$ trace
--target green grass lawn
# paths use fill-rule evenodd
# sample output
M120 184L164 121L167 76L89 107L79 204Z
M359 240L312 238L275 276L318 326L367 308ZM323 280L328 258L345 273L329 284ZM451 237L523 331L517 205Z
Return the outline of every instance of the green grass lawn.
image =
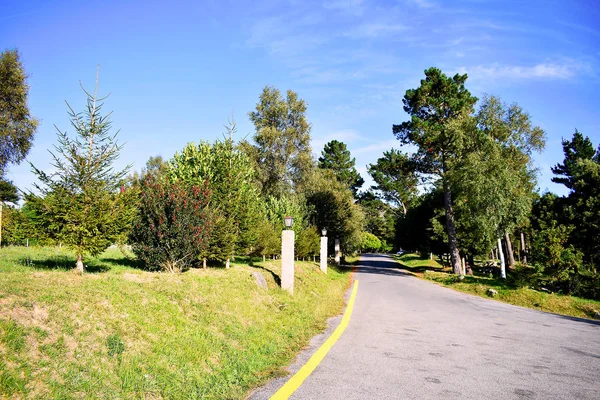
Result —
M405 254L395 257L401 268L411 271L417 276L460 291L488 298L487 291L491 288L498 292L494 299L515 305L565 315L587 318L593 317L596 311L600 311L600 302L576 297L538 291L528 288L517 288L509 286L506 281L499 278L492 278L485 276L465 276L461 282L456 275L451 274L449 269L443 271L442 266L434 260L422 259L418 254Z
M393 258L400 264L402 268L416 273L422 272L426 270L443 270L442 265L434 257L433 259L427 258L422 258L419 254L413 253L405 253L401 255L394 255Z
M244 398L250 390L271 378L286 373L282 370L312 337L325 327L328 318L341 312L344 306L343 294L349 285L350 275L345 271L330 268L327 275L321 274L317 263L296 262L295 295L291 296L276 285L281 268L277 261L260 262L254 267L235 262L229 270L221 268L194 269L179 275L146 272L132 268L131 263L117 249L110 249L99 257L86 261L88 272L82 277L70 271L76 259L58 248L9 248L0 249L0 398L227 398ZM254 270L262 273L270 286L268 291L258 288L251 274Z

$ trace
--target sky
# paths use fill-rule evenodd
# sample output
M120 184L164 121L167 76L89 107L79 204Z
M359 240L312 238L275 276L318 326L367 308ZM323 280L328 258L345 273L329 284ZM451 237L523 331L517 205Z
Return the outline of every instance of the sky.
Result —
M600 9L599 1L481 1L404 0L244 1L72 1L0 0L0 50L18 48L28 76L30 112L41 122L27 160L42 170L52 170L49 151L57 143L56 127L72 135L65 100L78 112L85 108L85 97L79 85L93 91L97 66L100 65L99 94L109 94L103 109L113 111L111 118L120 143L125 143L117 167L129 165L138 172L150 156L160 155L167 160L188 143L222 138L228 120L235 119L238 130L236 139L251 138L255 130L248 117L265 85L296 92L308 104L307 119L311 124L312 150L317 158L328 141L335 139L346 143L367 186L373 183L365 170L390 148L403 149L392 133L392 126L408 119L401 102L407 89L418 87L426 69L435 65L448 75L468 73L466 86L477 98L487 93L498 96L507 103L518 103L548 135L545 152L535 156L539 189L566 195L565 187L552 183L550 167L563 161L561 138L571 138L576 128L591 139L596 147L600 142ZM8 176L21 190L31 189L36 179L27 162L10 168Z

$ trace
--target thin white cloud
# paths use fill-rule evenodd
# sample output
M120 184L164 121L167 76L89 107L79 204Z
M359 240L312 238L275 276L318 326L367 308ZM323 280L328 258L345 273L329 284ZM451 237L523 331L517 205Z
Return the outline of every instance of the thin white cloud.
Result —
M467 72L469 76L475 79L503 79L514 80L538 78L543 79L570 79L582 73L589 72L590 68L589 64L585 62L576 62L575 60L560 63L554 62L541 63L531 66L520 66L500 65L496 64L489 66L480 65L468 68L463 66L459 69L462 73Z

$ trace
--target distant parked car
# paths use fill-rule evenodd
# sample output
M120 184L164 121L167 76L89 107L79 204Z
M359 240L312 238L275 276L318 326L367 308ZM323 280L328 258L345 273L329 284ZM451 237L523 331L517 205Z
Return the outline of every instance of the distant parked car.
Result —
M404 252L401 248L396 254L397 255L402 255Z

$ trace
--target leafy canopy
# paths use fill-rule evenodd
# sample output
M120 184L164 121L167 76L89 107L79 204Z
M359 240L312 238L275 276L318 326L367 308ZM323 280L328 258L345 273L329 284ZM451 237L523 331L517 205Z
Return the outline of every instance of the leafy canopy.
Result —
M31 147L35 132L39 123L30 113L27 103L29 87L26 81L27 77L20 59L20 53L16 50L8 50L0 53L0 181L1 185L0 194L0 201L7 201L14 202L18 200L16 188L12 182L7 181L4 177L9 164L19 164L27 155Z
M313 160L310 145L310 133L311 127L306 118L306 103L294 92L288 89L285 100L278 89L266 86L261 94L255 111L249 113L249 117L255 127L254 144L246 143L241 144L245 152L249 154L254 163L255 170L264 195L273 195L278 197L288 194L304 181L313 167Z

